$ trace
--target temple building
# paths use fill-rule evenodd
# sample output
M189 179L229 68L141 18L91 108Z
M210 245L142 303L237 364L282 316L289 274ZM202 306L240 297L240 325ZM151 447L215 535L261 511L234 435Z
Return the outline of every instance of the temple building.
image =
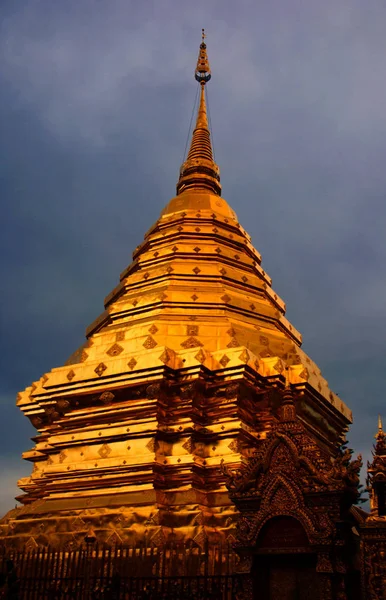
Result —
M102 314L87 329L85 342L61 367L54 368L17 395L17 404L37 430L33 447L22 454L32 465L32 474L18 482L24 493L17 498L22 506L11 511L0 521L0 543L9 550L35 550L48 547L71 553L87 539L106 545L146 544L159 549L171 543L187 543L200 549L229 545L237 558L234 569L248 579L242 598L301 598L328 599L386 598L384 585L386 581L386 437L380 425L369 475L371 515L357 507L361 458L354 459L344 443L353 413L331 389L315 362L302 350L302 336L285 316L285 302L277 295L247 232L221 194L220 171L214 159L207 113L206 87L211 77L206 44L202 39L195 74L201 92L196 121L187 158L181 167L175 195L133 253L133 262L121 273L118 285L106 297Z

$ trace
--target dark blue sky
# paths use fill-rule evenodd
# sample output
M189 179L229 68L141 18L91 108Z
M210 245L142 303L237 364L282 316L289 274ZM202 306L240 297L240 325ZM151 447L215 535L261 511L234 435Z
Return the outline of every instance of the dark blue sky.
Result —
M12 506L18 478L32 470L19 456L32 445L33 428L15 407L15 394L47 371L61 364L82 343L86 326L103 310L103 299L118 281L119 273L130 263L131 253L172 195L183 155L196 88L193 76L201 29L205 26L213 77L208 87L216 156L222 172L223 193L262 254L264 267L273 278L273 288L287 303L287 317L303 334L304 348L320 366L331 386L353 410L355 422L348 437L355 450L369 456L378 413L385 414L386 302L386 60L386 4L382 1L337 0L209 1L68 0L64 2L3 0L0 42L2 65L0 72L0 174L2 206L0 239L2 287L0 320L1 336L0 513Z

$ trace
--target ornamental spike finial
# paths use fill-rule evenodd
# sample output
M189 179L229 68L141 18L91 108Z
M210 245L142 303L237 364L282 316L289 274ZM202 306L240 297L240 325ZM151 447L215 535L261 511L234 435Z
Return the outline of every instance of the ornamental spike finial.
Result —
M211 78L211 72L207 53L205 40L206 36L203 28L202 33L202 41L200 45L198 58L194 76L200 85L200 98L195 128L193 134L190 149L186 160L181 167L179 180L177 186L177 195L188 190L206 190L217 195L221 195L220 172L218 167L214 160L207 113L205 89L205 85Z
M379 432L383 431L383 427L381 415L378 415L378 430Z

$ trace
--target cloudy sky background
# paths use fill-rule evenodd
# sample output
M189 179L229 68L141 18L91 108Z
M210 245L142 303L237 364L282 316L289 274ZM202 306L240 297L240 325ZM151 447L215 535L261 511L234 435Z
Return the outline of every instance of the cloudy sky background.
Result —
M321 367L333 390L353 409L355 421L348 438L355 450L369 457L378 413L386 415L384 390L386 347L386 39L385 35L386 5L383 0L260 0L150 0L139 2L132 0L3 0L0 30L0 99L1 271L0 514L13 507L17 479L32 470L19 456L32 445L33 428L15 407L15 394L55 366L60 366L83 341L85 328L103 309L103 299L118 281L119 273L131 262L131 253L173 194L184 151L196 88L193 76L202 26L206 28L209 57L213 74L209 94L216 158L222 172L223 195L237 213L263 257L263 266L273 278L273 288L287 303L287 317L303 334L304 348Z

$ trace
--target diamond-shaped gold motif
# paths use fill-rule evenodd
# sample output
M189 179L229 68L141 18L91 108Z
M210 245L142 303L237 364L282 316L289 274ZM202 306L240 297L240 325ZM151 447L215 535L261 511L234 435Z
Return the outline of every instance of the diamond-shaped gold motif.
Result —
M62 463L63 463L63 462L67 456L67 455L64 450L62 450L59 455L59 462Z
M219 232L217 231L219 230L215 227L211 230L215 233Z
M98 450L98 454L103 458L107 458L111 452L112 451L110 447L107 444L103 444L101 448Z
M160 300L162 301L166 299L167 298L167 294L163 293L160 295Z
M132 371L135 367L137 363L138 362L134 359L136 358L131 358L129 362L127 364Z
M150 276L148 272L146 272L143 277L144 277L144 278L146 281L149 277Z
M222 301L223 299L223 302L227 303L231 300L230 296L229 296L226 294L224 294L221 298Z
M87 360L88 356L87 352L84 350L83 349L81 354L80 361L81 362L85 362Z
M170 265L166 270L168 274L172 273L174 270Z
M248 277L246 277L245 274L242 278L242 280L244 283L248 281Z
M170 353L169 353L167 349L166 348L159 358L164 364L168 364L170 361L172 357Z
M248 363L250 357L249 352L245 349L239 356L239 358L242 362L247 363Z
M146 339L144 343L143 342L143 347L145 347L147 349L151 349L158 345L157 344L157 343L152 336L149 335Z
M174 253L178 251L178 247L177 246L173 246L172 250Z
M182 446L187 452L192 453L193 447L194 446L191 438L190 436Z
M279 359L275 364L273 367L273 369L280 373L282 373L284 370L283 362Z
M119 341L123 341L125 338L125 332L123 331L118 331L116 334L116 339L117 343Z
M219 254L222 252L221 249L222 248L217 247L215 250L216 253Z
M123 350L123 347L116 343L108 349L106 353L111 357L119 355Z
M138 304L138 300L134 299L132 302L132 304L134 307Z
M237 254L235 254L234 257L237 261L238 260L240 259L240 256Z
M195 230L196 232L200 232L201 231L200 227L196 227Z
M107 368L107 366L102 362L95 368L94 372L99 376L103 376L102 375Z
M232 337L234 337L236 332L235 333L235 329L231 327L228 331L227 329L227 334Z
M75 377L75 372L71 369L67 374L66 378L70 381Z
M251 310L255 310L256 308L256 307L252 302L250 305Z
M158 332L158 329L156 325L154 323L149 329L149 333L153 335Z
M199 272L200 274L201 270L197 267L196 266L193 270L193 271L197 276Z
M221 268L220 271L220 273L224 276L227 272L225 268Z
M206 356L202 349L200 349L200 351L195 355L195 359L200 363L203 364L206 358Z
M221 365L225 368L230 360L226 354L224 354L220 361L219 361Z
M80 517L78 515L71 523L71 529L76 531L80 531L85 529L86 528L86 524L84 520Z
M309 372L307 368L304 368L301 372L300 374L299 372L299 377L303 378L304 379L308 380L309 376Z
M188 338L188 339L181 343L181 347L185 348L185 349L203 346L203 344L196 338L192 336Z
M38 548L38 544L37 543L33 537L30 537L24 546L24 549L29 552L32 552Z
M201 249L200 248L196 246L194 249L194 250L196 253L200 252Z
M269 345L269 341L267 337L265 336L260 336L260 343L263 345L267 346Z
M227 345L228 348L238 347L240 345L236 339L237 338L232 338L230 342Z
M156 441L154 437L148 441L148 442L145 447L152 453L155 452L156 446Z
M183 227L181 225L176 229L180 232L183 231Z
M193 301L196 301L198 298L199 297L195 294L194 293L191 297Z
M195 325L188 325L187 328L187 335L190 336L194 336L198 335L199 331L199 327Z

